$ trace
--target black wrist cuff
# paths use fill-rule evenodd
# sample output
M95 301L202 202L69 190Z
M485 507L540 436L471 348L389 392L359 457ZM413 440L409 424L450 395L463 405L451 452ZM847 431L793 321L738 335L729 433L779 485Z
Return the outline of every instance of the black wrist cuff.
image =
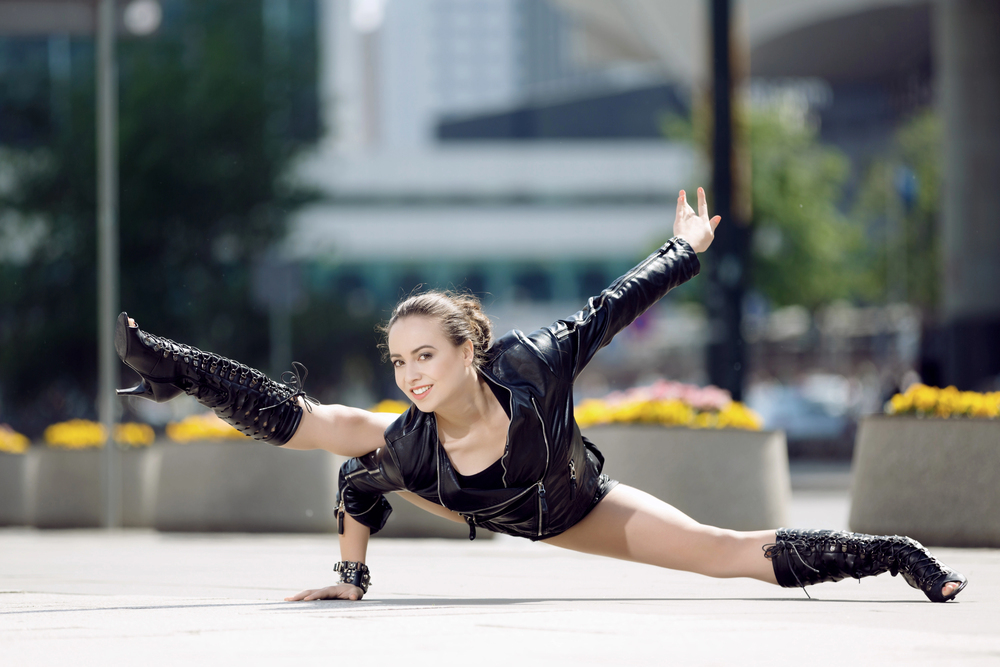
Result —
M341 561L334 566L333 571L340 573L340 583L347 583L361 588L364 593L367 593L370 583L370 572L367 566L363 562L347 561Z

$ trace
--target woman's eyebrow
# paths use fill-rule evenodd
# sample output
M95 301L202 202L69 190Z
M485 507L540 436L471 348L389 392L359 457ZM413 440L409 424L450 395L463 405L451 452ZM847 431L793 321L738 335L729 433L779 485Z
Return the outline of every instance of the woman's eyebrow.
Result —
M436 351L437 348L429 344L426 344L419 346L411 351L411 355L416 353L425 348L427 348ZM389 356L390 360L392 358L401 357L402 355L398 353L391 353Z

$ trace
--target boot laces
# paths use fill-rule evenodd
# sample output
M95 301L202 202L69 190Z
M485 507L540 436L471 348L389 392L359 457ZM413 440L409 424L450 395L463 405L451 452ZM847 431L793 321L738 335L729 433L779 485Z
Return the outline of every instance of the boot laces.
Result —
M877 536L854 533L830 532L826 534L811 535L791 532L788 537L776 544L764 545L765 558L772 559L782 554L788 559L793 554L803 566L815 572L820 572L808 563L801 555L799 549L809 552L816 550L846 553L868 559L871 564L880 564L886 567L892 576L902 573L912 586L926 590L945 570L942 564L923 547L912 538L897 536ZM863 575L858 567L847 573L860 581ZM790 568L798 584L802 586L794 568Z
M293 391L279 402L261 409L261 411L268 410L279 406L298 397L303 397L303 404L307 411L312 412L311 403L317 405L321 404L318 400L308 396L304 390L304 382L308 375L308 370L304 365L296 361L292 361L292 370L283 372L280 379L281 383Z
M262 392L283 395L282 399L276 403L261 409L263 411L278 407L298 397L303 397L305 408L312 413L311 404L320 405L319 401L307 395L304 389L304 382L308 375L308 371L304 365L297 361L292 361L292 370L283 372L278 384L259 371L250 367L217 355L205 352L195 347L177 342L161 336L141 332L146 342L156 352L164 352L165 356L172 355L177 358L183 358L186 363L190 363L196 368L210 376L223 376L230 375L232 379L239 378L239 384L250 387L256 385Z

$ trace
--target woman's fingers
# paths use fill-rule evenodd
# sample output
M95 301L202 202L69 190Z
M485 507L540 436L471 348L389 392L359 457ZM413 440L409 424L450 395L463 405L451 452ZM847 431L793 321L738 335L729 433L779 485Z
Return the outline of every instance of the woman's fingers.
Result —
M676 219L679 219L683 217L684 211L685 194L684 190L681 190L678 197L677 207L676 214Z
M306 597L314 592L313 590L307 590L299 593L295 595L285 598L285 601L297 601L304 600Z
M703 188L699 187L698 190L698 213L699 217L708 218L708 209L706 196L705 192Z
M721 216L717 215L710 220L710 222L713 232L717 227L721 220Z
M285 598L285 601L311 601L329 599L341 599L355 601L360 599L363 594L360 589L353 585L341 585L331 586L321 589L312 589L301 592L293 596Z

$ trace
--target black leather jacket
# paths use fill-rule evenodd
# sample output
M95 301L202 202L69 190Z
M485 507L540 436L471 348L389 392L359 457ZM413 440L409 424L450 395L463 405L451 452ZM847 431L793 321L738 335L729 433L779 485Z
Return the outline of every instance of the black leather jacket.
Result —
M490 490L462 489L438 437L434 413L422 413L413 406L385 430L386 446L341 466L339 507L375 533L383 527L392 509L383 494L395 490L407 490L465 516L473 538L477 527L536 540L552 537L568 529L589 512L598 486L604 459L594 445L583 438L574 420L573 382L595 353L668 291L698 274L700 265L696 254L686 242L675 237L607 288L573 316L527 335L515 330L495 340L480 371L512 419L502 460L504 487Z

